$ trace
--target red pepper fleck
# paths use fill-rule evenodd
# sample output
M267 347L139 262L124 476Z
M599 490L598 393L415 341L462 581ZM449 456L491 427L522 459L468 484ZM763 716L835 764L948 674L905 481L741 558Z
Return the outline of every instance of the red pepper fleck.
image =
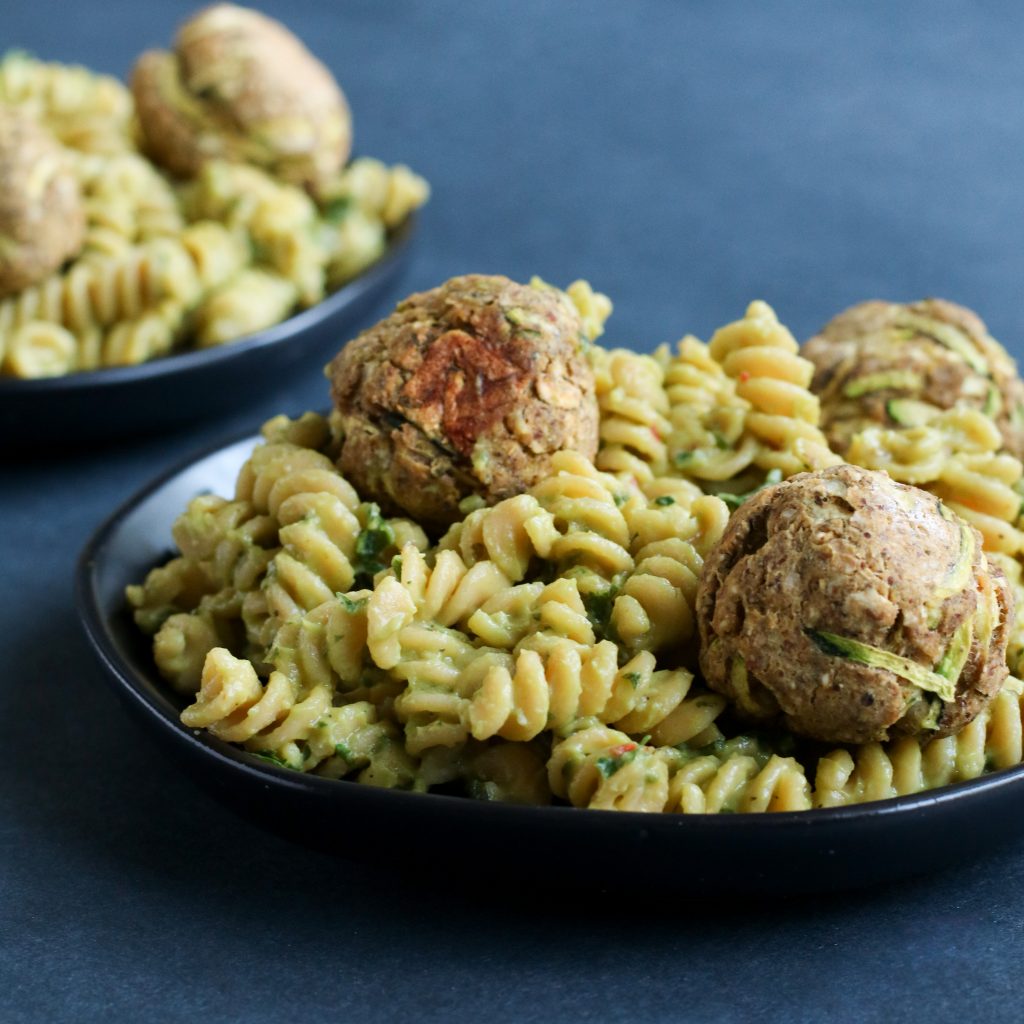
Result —
M738 376L739 381L744 383L748 381L751 375L749 371L743 369Z
M610 750L609 753L612 757L619 757L638 748L636 743L626 743L615 747Z

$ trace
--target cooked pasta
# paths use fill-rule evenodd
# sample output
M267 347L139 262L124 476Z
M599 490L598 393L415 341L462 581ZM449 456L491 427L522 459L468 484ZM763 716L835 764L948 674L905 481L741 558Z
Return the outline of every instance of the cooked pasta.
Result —
M910 794L960 781L975 779L987 771L1010 767L1020 763L1022 758L1022 702L1024 683L1013 677L983 712L956 735L932 739L922 743L910 736L883 744L873 743L851 750L839 750L820 758L815 777L814 804L821 807L837 806Z
M839 463L841 459L831 452L819 427L820 409L818 400L809 390L814 365L799 356L797 343L765 302L756 301L748 307L745 317L716 331L709 344L709 354L736 383L736 395L752 405L743 422L745 429L760 445L753 461L764 470L778 469L786 476Z
M196 339L200 347L219 345L270 327L286 318L296 305L299 293L291 281L271 271L252 268L247 268L228 280L201 301L195 311Z
M14 105L36 119L65 147L81 193L86 225L80 251L52 276L0 301L0 375L38 377L135 364L173 354L184 347L221 345L271 327L356 277L385 253L390 235L430 196L427 183L403 164L390 167L372 158L359 158L313 196L251 165L208 160L192 179L176 183L139 150L132 93L119 81L78 66L42 62L20 52L0 58L0 104Z
M699 481L725 481L736 478L751 466L759 447L752 436L743 433L750 404L737 396L735 383L709 353L708 346L689 335L679 343L677 352L673 357L665 347L659 354L665 365L665 390L669 405L670 432L667 441L668 457L673 470Z
M375 158L362 157L354 160L343 171L318 187L317 198L334 220L341 220L353 205L388 228L396 227L429 198L429 187L425 180L403 165L388 166Z
M275 417L240 471L233 498L197 497L173 529L181 553L127 593L139 627L154 637L155 663L173 687L195 698L182 721L292 769L416 791L454 786L479 799L645 812L694 814L804 811L920 792L1024 761L1024 683L1012 677L986 711L953 737L896 739L831 750L784 733L748 733L725 695L707 690L698 671L695 599L704 563L725 533L732 511L756 491L803 469L838 462L823 440L806 362L768 306L754 302L744 318L717 331L708 346L691 337L650 357L592 346L602 443L593 462L573 450L555 454L549 474L522 493L487 506L470 499L460 520L434 539L408 519L386 518L337 471L340 419ZM864 428L851 450L866 464L922 484L980 530L991 563L1003 568L1020 600L1010 626L1009 663L1016 673L1024 666L1024 550L1019 532L1022 468L982 412L928 410L914 426ZM197 269L230 265L233 227L197 227L212 255L193 259ZM608 310L582 282L574 299L595 334ZM995 596L974 615L995 615Z
M600 448L596 461L598 468L611 473L622 473L641 485L666 473L668 455L665 439L671 429L667 419L668 401L663 384L664 372L655 359L622 349L609 351L595 347L591 349L601 418L600 429Z
M43 321L30 320L11 331L0 350L3 371L12 376L28 379L55 376L69 372L76 365L78 345L74 336L61 325Z
M0 102L20 107L35 115L65 146L90 153L115 154L134 149L133 130L133 107L130 93L122 83L109 76L97 74L83 67L42 62L20 52L10 52L0 62Z

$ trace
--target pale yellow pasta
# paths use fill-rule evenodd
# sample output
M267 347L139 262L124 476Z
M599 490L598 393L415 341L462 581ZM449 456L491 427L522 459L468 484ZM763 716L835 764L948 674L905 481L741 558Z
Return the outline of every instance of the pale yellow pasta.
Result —
M182 310L192 305L199 293L200 287L194 264L178 240L167 238L156 238L141 245L133 246L116 256L107 256L76 262L67 272L55 274L41 283L0 301L0 335L6 336L30 321L43 321L60 325L79 338L89 338L97 329L104 331L127 321L136 320L166 303L176 303Z
M133 107L130 93L122 83L109 76L97 74L83 67L43 62L19 52L11 52L0 61L0 103L15 105L33 114L67 147L93 153L119 153L133 149Z
M839 750L820 758L815 779L814 806L837 806L910 794L960 781L975 779L987 771L1010 767L1021 762L1023 733L1021 704L1024 687L1020 680L1011 677L992 703L956 735L921 741L912 737L904 737L885 744L873 743L849 750Z
M467 781L469 794L475 798L491 801L521 804L542 805L551 803L552 794L547 781L546 752L536 744L497 741L475 748L470 745L464 758L463 776Z
M808 810L811 806L810 788L803 769L795 759L773 755L762 765L753 757L735 753L723 760L712 756L700 757L687 763L672 775L669 785L669 796L666 809L684 813L712 813L733 812L754 813Z
M765 761L738 752L722 758L711 754L688 759L672 748L658 748L636 743L620 730L590 726L555 744L549 764L549 782L554 792L579 807L622 811L700 813L791 811L808 809L811 805L809 787L801 766L794 760L773 755Z
M1019 558L995 552L987 555L988 561L1002 570L1006 576L1014 593L1014 615L1010 623L1007 653L1007 662L1011 675L1024 678L1024 569Z
M195 311L195 332L199 347L208 347L230 342L273 326L287 317L298 302L298 290L292 282L271 271L249 268L242 271L214 290L200 302Z
M698 664L694 603L705 556L722 539L731 511L754 491L806 466L833 463L818 428L816 400L807 391L808 369L769 307L755 302L744 319L717 331L709 347L691 338L651 356L592 348L603 439L595 464L576 451L553 455L550 474L520 495L470 511L433 544L414 522L385 518L337 472L338 419L275 417L239 473L234 498L197 497L174 527L181 554L127 595L141 629L153 634L156 666L174 688L197 696L182 720L292 769L422 791L459 782L477 798L529 803L557 801L597 810L698 814L800 811L915 793L1021 763L1024 752L1023 684L1013 678L984 714L954 737L897 740L819 753L793 736L744 736L723 695L706 691L691 670ZM980 530L992 563L1001 567L1022 599L1010 628L1010 665L1024 664L1024 566L1019 528L1022 465L1006 451L987 417L960 408L929 412L916 427L866 429L854 443L893 475L913 475ZM196 224L197 241L211 248L189 257L202 284L231 271L237 228ZM575 299L581 315L602 318L603 303L587 286Z
M590 350L600 414L600 448L595 462L598 468L611 473L621 474L642 485L666 473L668 453L665 441L671 427L667 419L668 400L663 387L663 370L654 358L623 349L608 351L595 346Z
M336 289L359 274L378 260L386 250L387 236L383 222L357 207L348 212L337 224L329 226L324 233L324 242L327 255L326 270L326 280L329 288Z
M64 145L81 192L86 226L81 251L53 276L0 302L0 374L11 376L53 375L136 363L165 356L182 345L210 346L240 338L275 325L355 277L385 253L389 235L429 198L428 183L402 164L391 167L367 157L355 161L317 198L251 165L221 161L208 161L192 181L176 183L139 151L132 94L121 82L78 66L42 62L19 52L0 59L0 104L14 105L40 121ZM47 327L48 345L36 328L20 339L15 357L5 360L13 332L37 321L58 326L75 337L73 357L65 335Z
M1020 461L1002 450L1002 437L990 417L976 409L960 405L949 410L927 409L920 424L910 427L868 426L853 436L847 458L864 468L884 470L895 479L929 489L980 531L987 551L1014 556L1024 548L1024 537L1017 525L1021 504L1020 490L1024 469Z
M737 396L735 383L712 357L707 345L690 335L679 342L677 351L673 356L665 346L655 355L664 367L664 385L669 407L670 432L667 439L668 458L674 471L701 481L723 481L735 478L750 467L759 448L753 437L743 434L750 404Z
M175 299L167 299L158 303L151 309L132 319L124 320L114 325L104 334L100 343L99 365L106 367L136 365L167 354L172 350L184 331L185 309L184 304ZM91 357L83 352L81 364L91 361Z
M333 208L347 212L346 207L354 206L389 228L397 227L416 209L427 201L430 191L427 182L404 165L389 166L374 158L362 157L354 160L334 178L322 184L318 190L318 198L329 211Z
M757 301L750 304L744 318L718 329L709 343L709 354L736 383L736 395L752 405L744 424L745 430L758 442L760 449L753 460L764 470L780 469L784 476L837 464L841 461L829 448L819 427L820 409L818 399L809 390L814 365L799 355L797 343L765 302Z
M3 372L14 377L29 379L57 376L67 373L77 365L77 341L73 334L58 324L42 321L29 321L9 332L0 349Z
M161 675L178 693L193 694L199 689L206 658L211 650L233 643L230 620L201 605L196 609L188 613L175 613L168 616L155 633L153 645L154 661Z
M190 225L181 232L181 242L194 264L201 287L205 293L223 284L240 272L250 260L249 246L243 238L216 221L202 220Z
M580 316L584 335L589 341L594 341L604 333L604 325L614 308L608 295L594 291L588 281L580 279L571 283L565 290Z
M324 296L327 254L321 242L317 207L301 188L275 180L270 174L252 166L213 160L204 165L185 197L191 218L221 221L251 242L253 254L259 267L290 283L295 288L291 303L276 318L281 320L297 301L309 306Z
M142 584L131 585L126 588L126 597L132 609L135 622L144 633L153 635L171 614L194 611L202 598L214 589L207 574L198 562L180 555L150 571Z

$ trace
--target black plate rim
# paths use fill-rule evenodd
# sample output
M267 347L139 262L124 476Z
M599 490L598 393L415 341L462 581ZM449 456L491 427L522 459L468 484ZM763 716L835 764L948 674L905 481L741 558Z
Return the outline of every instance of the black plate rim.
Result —
M389 801L397 812L410 799L418 811L424 810L423 800L437 802L439 812L444 808L480 815L526 816L549 815L553 820L599 822L603 828L660 830L664 829L705 830L728 834L739 828L741 835L766 830L804 831L819 826L854 826L881 818L911 816L983 793L990 793L1024 783L1024 764L969 780L917 793L858 804L809 810L755 814L657 814L623 811L612 812L563 806L528 806L482 801L444 794L379 789L343 779L332 780L280 767L204 732L184 726L173 711L172 692L136 673L121 657L109 631L97 589L97 568L115 532L134 510L173 479L212 456L250 438L255 444L260 437L250 429L202 448L149 481L107 516L85 543L76 564L74 586L76 604L86 637L112 684L174 738L253 781L327 796L345 794L347 800Z
M349 305L388 276L393 267L404 258L416 233L419 218L414 210L387 238L387 247L382 256L358 275L314 305L271 327L237 340L201 349L191 349L131 366L110 367L31 379L0 377L0 403L8 398L42 394L54 395L119 388L139 382L173 378L191 371L213 367L228 361L244 362L247 356L291 339Z

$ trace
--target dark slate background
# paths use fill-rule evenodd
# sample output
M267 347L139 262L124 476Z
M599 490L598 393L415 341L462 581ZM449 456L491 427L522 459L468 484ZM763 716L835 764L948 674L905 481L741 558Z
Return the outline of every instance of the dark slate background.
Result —
M137 438L69 456L9 461L19 439L7 436L0 471L0 606L5 670L0 681L0 1020L627 1021L1019 1020L1024 854L1012 847L948 874L875 891L765 904L528 896L512 874L496 878L490 900L460 890L459 875L398 879L309 852L252 829L191 788L124 718L86 646L71 602L71 566L86 537L109 511L173 461L278 412L324 407L328 395L317 364L257 404L229 395L207 421L163 438ZM607 341L646 349L690 330L704 337L763 296L802 339L845 306L861 299L945 296L976 308L1018 357L1023 326L1021 225L1024 212L1024 7L1013 3L705 4L520 0L516 3L311 1L269 4L333 67L355 110L358 151L413 165L435 185L404 291L431 286L456 273L484 270L563 284L584 275L616 301ZM141 49L165 42L190 6L161 0L6 4L0 16L3 44L123 75Z

